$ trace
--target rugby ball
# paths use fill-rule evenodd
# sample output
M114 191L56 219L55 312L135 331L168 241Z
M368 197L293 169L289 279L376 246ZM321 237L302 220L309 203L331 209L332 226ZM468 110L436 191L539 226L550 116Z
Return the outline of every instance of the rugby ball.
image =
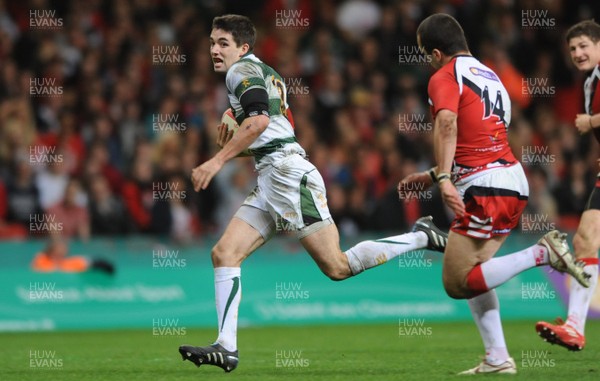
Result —
M221 123L226 125L229 132L230 131L234 130L234 135L237 131L239 127L239 126L236 120L232 110L233 109L229 108L223 113L221 120Z

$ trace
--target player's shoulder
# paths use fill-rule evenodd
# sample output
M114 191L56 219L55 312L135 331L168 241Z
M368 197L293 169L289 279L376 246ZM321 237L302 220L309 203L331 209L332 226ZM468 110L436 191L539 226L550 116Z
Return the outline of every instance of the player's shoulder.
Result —
M437 82L450 80L455 81L456 79L456 71L455 69L456 59L454 59L449 62L436 71L430 78L430 84Z
M266 88L266 81L265 79L269 73L268 68L265 64L252 54L253 55L247 55L232 65L226 75L226 85L230 93L235 94L238 98L247 90L255 87Z
M467 78L474 82L478 82L478 80L488 80L497 82L501 82L499 76L490 68L480 61L474 57L470 56L464 56L457 60L455 68L456 75L463 78Z
M252 54L243 57L231 66L227 73L227 77L234 76L248 77L249 76L255 76L258 74L262 74L264 65L261 60L256 57L256 56Z

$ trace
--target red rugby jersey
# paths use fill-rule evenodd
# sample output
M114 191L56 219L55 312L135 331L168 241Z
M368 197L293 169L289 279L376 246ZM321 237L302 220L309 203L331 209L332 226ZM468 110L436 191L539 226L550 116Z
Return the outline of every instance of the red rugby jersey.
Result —
M457 146L454 160L456 164L465 167L478 167L501 160L512 163L516 161L507 140L507 130L511 117L511 104L509 96L505 88L495 73L472 56L461 55L454 58L435 73L431 78L428 85L429 101L433 118L441 109L447 109L457 114Z

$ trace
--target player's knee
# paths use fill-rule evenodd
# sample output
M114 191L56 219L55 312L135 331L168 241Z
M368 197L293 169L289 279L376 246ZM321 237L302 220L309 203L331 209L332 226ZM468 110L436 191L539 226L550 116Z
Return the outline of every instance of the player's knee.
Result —
M214 267L235 267L236 265L234 255L221 244L217 243L211 250L211 257Z
M224 255L224 252L221 247L217 244L212 248L211 253L211 257L214 267L220 267L217 265L219 265Z
M465 294L461 289L457 288L458 287L444 285L444 288L447 294L450 298L457 299L464 299L466 298Z
M351 274L349 269L345 269L338 267L328 267L322 269L323 273L330 279L333 281L340 281L348 278Z
M338 282L343 280L347 278L339 274L326 274L330 280Z
M593 243L592 237L588 236L584 233L577 232L574 237L573 243L575 254L577 258L593 258L597 257L598 246L594 241Z
M340 272L336 271L333 271L329 272L325 272L325 274L330 280L335 281L341 281L347 278L348 276Z
M459 282L452 279L444 278L443 281L444 288L448 296L454 299L464 299L469 298L470 293L468 289Z

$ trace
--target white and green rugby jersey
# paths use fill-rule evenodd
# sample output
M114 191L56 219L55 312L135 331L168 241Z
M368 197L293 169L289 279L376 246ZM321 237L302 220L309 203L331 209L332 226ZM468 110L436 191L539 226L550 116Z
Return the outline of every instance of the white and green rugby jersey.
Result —
M305 152L297 142L293 127L287 117L287 89L282 77L272 68L264 63L253 54L246 54L228 70L226 77L229 101L237 121L240 125L246 116L240 102L241 96L248 90L258 88L264 89L268 92L270 121L266 129L249 147L250 153L255 157L257 169L263 168L277 158L275 152L297 153L305 157Z

